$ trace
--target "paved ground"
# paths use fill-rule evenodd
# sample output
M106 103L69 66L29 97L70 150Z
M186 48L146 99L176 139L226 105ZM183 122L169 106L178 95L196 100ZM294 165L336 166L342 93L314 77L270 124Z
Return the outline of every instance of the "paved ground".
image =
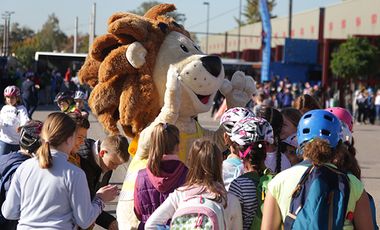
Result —
M362 169L362 179L365 185L366 190L374 197L377 207L380 207L380 173L379 175L380 167L380 126L376 125L375 126L367 125L355 125L354 130L355 143L358 151L357 156ZM97 139L105 137L105 133L100 125L91 114L89 120L90 120L91 126L88 135L89 138ZM119 167L114 173L111 179L111 183L113 183L121 185L127 168L127 164ZM214 129L219 124L211 119L209 113L199 115L199 122L206 128ZM40 106L33 116L34 119L44 120L50 112L57 108L52 107ZM115 215L116 205L116 201L108 204L106 209ZM380 221L380 216L378 208L377 218L378 224ZM103 228L97 227L94 229L101 229Z

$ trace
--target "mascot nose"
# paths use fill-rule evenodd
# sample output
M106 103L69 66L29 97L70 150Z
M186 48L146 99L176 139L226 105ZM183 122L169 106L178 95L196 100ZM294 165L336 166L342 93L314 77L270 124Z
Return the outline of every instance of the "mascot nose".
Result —
M207 71L215 77L218 77L221 71L221 64L222 66L221 59L217 56L205 56L199 59L201 60L203 66L204 66Z

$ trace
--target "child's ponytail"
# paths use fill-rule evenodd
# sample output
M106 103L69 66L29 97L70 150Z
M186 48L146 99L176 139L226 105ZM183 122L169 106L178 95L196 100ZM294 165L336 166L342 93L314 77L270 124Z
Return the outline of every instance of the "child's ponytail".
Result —
M40 147L37 152L37 154L39 162L40 167L44 169L47 169L52 167L52 158L51 156L49 142L44 142Z

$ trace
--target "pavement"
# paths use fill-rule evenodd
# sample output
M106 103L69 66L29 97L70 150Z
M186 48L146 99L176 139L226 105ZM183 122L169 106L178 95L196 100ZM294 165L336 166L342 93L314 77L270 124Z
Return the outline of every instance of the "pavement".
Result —
M354 132L355 144L357 151L357 155L356 155L362 170L362 180L365 186L366 191L370 193L374 198L377 207L380 207L380 173L379 175L380 167L380 125L354 125ZM103 139L106 135L103 129L94 116L91 113L89 119L91 126L88 133L88 138L99 139ZM121 186L128 167L128 163L118 167L114 172L111 178L110 183ZM49 113L59 110L58 108L53 106L40 106L33 115L33 119L37 119L44 121ZM199 121L203 127L210 129L216 129L218 122L212 119L209 112L198 115ZM106 210L115 215L116 211L117 199L113 202L107 203ZM379 208L376 216L378 224L380 221L380 210ZM93 229L99 230L104 228L97 226Z

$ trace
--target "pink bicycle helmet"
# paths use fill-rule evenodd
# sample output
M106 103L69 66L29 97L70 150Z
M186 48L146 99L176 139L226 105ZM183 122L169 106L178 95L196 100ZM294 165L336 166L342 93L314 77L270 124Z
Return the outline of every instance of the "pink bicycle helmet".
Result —
M248 109L241 107L236 107L228 110L223 114L220 120L220 125L221 125L225 128L226 132L230 137L231 135L231 131L234 126L236 123L237 122L241 120L249 117L253 117L254 115L252 111Z
M328 108L324 110L331 112L343 122L346 124L350 131L351 132L353 132L353 120L352 116L349 111L343 108L339 107L331 107L333 108Z
M13 96L18 97L20 96L20 89L17 87L13 85L11 86L7 86L4 90L4 97L9 97Z

